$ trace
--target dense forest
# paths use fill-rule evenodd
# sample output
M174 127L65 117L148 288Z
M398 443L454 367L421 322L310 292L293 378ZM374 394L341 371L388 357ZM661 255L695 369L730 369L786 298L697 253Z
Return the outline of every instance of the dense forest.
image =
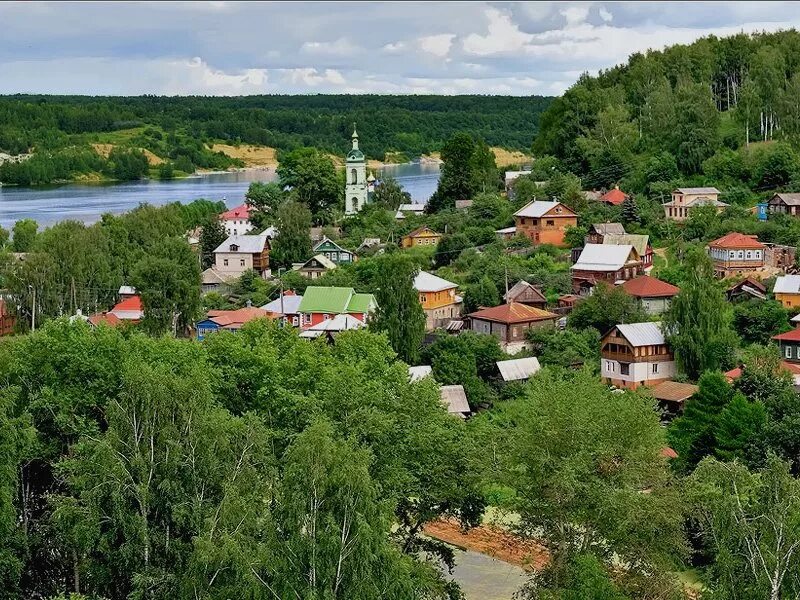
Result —
M187 172L199 167L219 169L239 165L236 160L207 148L213 142L261 144L287 152L304 146L340 155L347 151L354 122L365 141L364 150L369 158L384 159L388 153L398 153L402 160L439 150L445 139L463 129L495 146L527 151L537 129L538 117L551 101L550 97L444 96L356 96L328 95L306 96L188 97L153 97L18 96L0 97L0 151L13 155L36 151L28 165L7 163L0 171L0 181L23 184L40 183L71 178L80 173L111 171L88 145L93 142L118 143L124 147L148 150L167 161L174 170ZM140 177L143 172L132 172L128 178Z
M569 171L582 177L585 188L600 188L619 183L628 191L658 195L675 182L715 185L724 192L722 200L745 204L754 201L759 193L778 188L797 188L798 146L800 142L800 33L794 30L753 35L741 34L726 38L706 37L690 45L676 45L661 51L633 54L626 64L604 71L595 77L585 75L543 113L533 151L539 156L552 155Z

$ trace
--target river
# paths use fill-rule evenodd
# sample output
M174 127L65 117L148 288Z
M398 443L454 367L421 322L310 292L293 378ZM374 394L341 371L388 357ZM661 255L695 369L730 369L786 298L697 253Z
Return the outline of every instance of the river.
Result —
M96 222L103 213L123 213L142 203L161 205L176 201L187 203L195 199L224 200L230 208L242 203L249 184L254 181L271 181L276 179L275 171L271 169L201 175L183 179L167 181L149 180L120 183L96 184L70 184L42 187L0 187L0 225L8 229L19 219L30 218L45 226L67 219L79 220L88 223ZM439 176L438 164L407 163L387 166L378 171L378 176L390 175L396 178L416 203L424 203L436 189Z

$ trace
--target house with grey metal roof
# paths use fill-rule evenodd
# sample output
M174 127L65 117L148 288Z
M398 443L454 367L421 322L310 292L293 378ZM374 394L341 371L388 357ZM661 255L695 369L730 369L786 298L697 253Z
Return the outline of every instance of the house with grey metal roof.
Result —
M677 372L674 356L664 333L660 322L644 322L642 323L618 324L601 338L601 376L605 382L620 388L634 389L643 386L653 386L673 378Z
M214 250L215 270L225 277L237 277L249 270L254 270L264 277L269 276L269 260L270 244L268 235L264 234L257 235L234 235L230 236Z
M511 359L496 362L501 377L505 382L516 381L524 381L535 375L541 368L539 361L536 357L525 357L527 358Z
M464 418L468 417L472 413L468 403L465 391L462 385L446 385L440 387L440 392L441 400L447 409L448 413Z
M580 254L579 258L571 267L573 283L573 292L584 296L590 294L595 285L602 282L612 286L644 274L643 260L633 245L591 244L586 244Z

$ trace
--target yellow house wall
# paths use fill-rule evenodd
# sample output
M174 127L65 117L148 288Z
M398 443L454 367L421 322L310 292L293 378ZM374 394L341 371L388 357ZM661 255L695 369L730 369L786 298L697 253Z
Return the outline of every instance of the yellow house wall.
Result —
M775 293L775 298L779 303L786 308L795 308L800 307L800 294L782 293Z
M450 288L450 289L434 292L419 292L419 300L424 310L434 309L455 303L455 288Z

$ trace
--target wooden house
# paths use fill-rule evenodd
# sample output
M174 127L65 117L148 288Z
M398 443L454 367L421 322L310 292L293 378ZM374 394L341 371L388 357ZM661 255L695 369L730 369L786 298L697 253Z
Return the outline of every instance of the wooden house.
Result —
M418 293L419 301L426 316L426 330L431 331L439 327L446 326L449 321L460 317L462 306L462 298L457 295L457 284L448 281L425 271L420 271L415 278L413 284Z
M414 230L401 238L401 246L404 248L409 248L419 246L433 246L437 245L442 236L427 226L423 226Z
M516 233L526 235L534 245L547 244L564 247L565 243L564 239L566 228L577 226L577 215L570 209L558 201L532 201L514 214Z
M759 242L756 235L748 235L736 232L732 232L709 243L707 247L707 251L713 263L715 276L722 278L763 270L765 263L765 245Z
M769 214L785 214L793 216L800 216L800 193L776 193L767 201L767 209Z
M623 225L620 223L614 223L608 222L606 223L600 223L592 224L589 228L587 235L585 239L585 243L600 244L604 243L605 235L624 235L626 232Z
M336 268L336 264L321 254L317 254L303 263L298 263L293 265L293 270L297 271L304 276L313 280L319 278L327 272Z
M303 330L341 314L348 314L366 323L371 315L377 307L374 296L370 294L356 293L352 288L336 287L309 286L305 291L297 310L300 317L300 325Z
M528 282L521 280L514 285L504 296L505 303L515 302L532 306L536 308L545 309L547 305L547 299L539 288Z
M726 299L731 302L754 299L764 300L768 297L766 288L758 279L746 278L741 281L730 286L726 291Z
M269 262L270 244L268 234L258 235L231 235L214 250L215 270L226 277L237 277L249 270L253 270L263 277L269 276Z
M315 255L321 255L337 265L342 264L348 264L354 262L357 258L354 253L343 248L335 242L326 237L313 247L313 251Z
M612 285L626 281L644 274L642 260L635 248L631 245L587 244L583 249L577 262L571 266L573 285L573 292L583 296L588 295L597 283L602 282Z
M210 310L205 320L199 321L196 325L196 336L198 340L203 340L207 335L220 330L235 332L239 331L245 324L259 318L270 318L269 312L260 308L252 307L248 306L237 310Z
M655 322L619 324L601 338L601 376L605 382L617 387L634 389L643 385L651 386L671 379L677 372L673 353L669 347L661 328L661 323Z
M494 335L498 338L502 346L508 351L522 348L525 344L527 332L531 329L540 328L553 328L559 315L537 308L516 302L506 304L470 313L467 317L469 329L478 333Z
M784 275L776 278L773 289L773 293L776 300L783 306L788 309L792 310L800 308L800 275Z
M671 300L680 292L679 288L656 278L647 275L643 275L627 281L622 284L622 288L630 295L638 299L645 312L652 315L659 315L666 311L669 307Z
M653 262L654 252L649 242L649 236L645 234L630 234L625 233L621 234L608 234L604 236L602 244L611 245L631 245L635 248L641 259L643 270L647 273L651 271L653 267Z

